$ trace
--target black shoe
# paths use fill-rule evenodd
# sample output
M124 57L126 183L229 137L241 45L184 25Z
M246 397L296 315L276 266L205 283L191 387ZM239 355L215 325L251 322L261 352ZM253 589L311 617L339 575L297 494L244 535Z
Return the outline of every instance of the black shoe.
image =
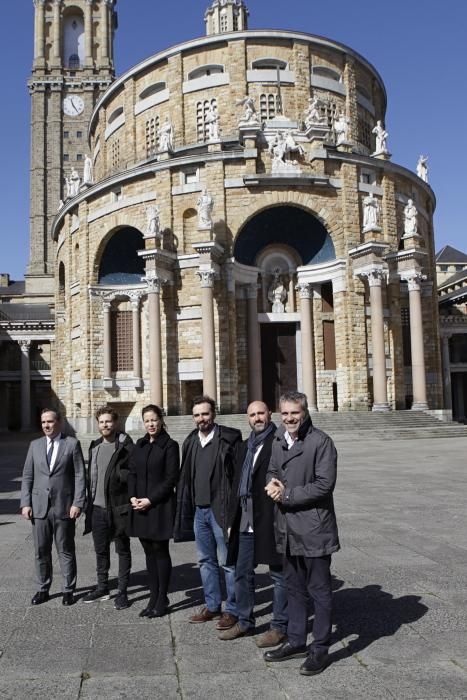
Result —
M154 608L149 606L140 611L139 616L140 617L149 617L154 610Z
M48 601L49 599L49 593L46 591L40 591L35 594L31 600L31 605L39 605L44 603Z
M312 652L301 666L299 672L303 675L310 676L318 674L322 672L326 668L329 663L329 657L327 652L322 653Z
M169 601L166 596L163 601L157 603L155 607L150 610L146 616L151 619L153 618L157 618L165 616L167 614L169 606Z
M72 606L75 602L74 596L72 592L68 592L63 594L62 601L62 605L67 606Z
M109 600L110 598L110 594L108 589L103 589L95 588L89 592L83 597L82 601L85 603L89 603L93 602Z
M306 645L297 646L293 646L287 641L276 649L265 652L263 656L264 660L271 662L280 662L288 659L297 658L303 658L307 656L307 649Z
M117 610L121 610L126 609L130 607L130 603L129 603L126 591L119 591L114 601L114 608Z

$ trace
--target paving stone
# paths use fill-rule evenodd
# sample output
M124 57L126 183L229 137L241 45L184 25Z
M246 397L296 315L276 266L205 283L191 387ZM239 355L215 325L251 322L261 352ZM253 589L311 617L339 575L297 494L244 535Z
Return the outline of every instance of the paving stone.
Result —
M81 683L81 676L72 676L51 679L49 678L43 678L31 680L13 679L6 680L0 679L0 697L4 700L45 700L78 700Z
M272 700L286 700L287 696L277 683L277 679L268 671L258 671L253 674L249 672L233 672L229 673L189 674L181 673L180 683L184 700L203 700L207 697L217 698L221 696L223 700L258 700L263 697Z
M170 627L167 618L149 620L147 625L137 625L132 624L120 625L111 625L101 624L96 627L92 635L92 649L100 649L112 646L120 646L123 648L135 648L141 646L145 647L156 646L161 646L169 647L172 643L172 637Z
M166 646L143 646L139 644L135 646L129 644L117 646L113 644L110 637L105 647L100 647L97 654L95 649L91 649L84 671L92 676L99 675L109 675L120 674L123 669L128 677L140 676L169 675L176 675L176 667L174 662L172 645Z
M215 673L227 669L231 669L238 673L258 671L265 671L265 664L261 652L256 646L252 638L247 637L236 640L222 643L214 637L214 643L196 645L179 642L175 645L175 654L180 672L191 674L195 673L204 674Z
M160 675L141 677L116 676L110 677L91 677L83 681L80 694L78 700L127 700L131 697L140 700L154 700L161 698L172 700L181 699L178 689L178 681L176 677Z
M64 675L74 675L81 674L84 669L88 654L88 648L77 649L67 645L67 636L62 639L62 646L51 646L43 645L38 648L26 648L21 645L15 645L9 644L0 658L0 677L4 679L19 678L28 679L39 678L46 676L59 678ZM67 634L72 634L71 628Z
M460 668L451 662L440 662L427 665L409 665L405 666L399 665L392 669L385 666L380 666L372 671L372 675L389 688L392 696L398 700L459 700L467 698L467 671Z

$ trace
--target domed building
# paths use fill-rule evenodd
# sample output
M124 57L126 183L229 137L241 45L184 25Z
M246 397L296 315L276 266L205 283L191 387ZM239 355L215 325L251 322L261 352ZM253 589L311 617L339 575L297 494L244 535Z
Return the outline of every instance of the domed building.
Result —
M46 70L50 80L65 76L60 100L62 149L51 157L62 159L54 172L48 165L49 201L59 209L49 226L52 235L56 325L52 364L52 385L72 424L81 432L93 429L93 410L104 402L117 406L130 427L149 400L161 404L170 415L188 413L191 398L202 391L215 397L221 413L243 412L249 400L262 397L275 409L282 390L298 387L308 394L311 410L340 411L441 408L442 402L437 301L434 282L433 191L422 178L391 161L385 121L386 90L376 69L353 49L334 41L302 32L248 29L248 11L243 0L215 0L205 13L207 35L159 52L113 80L112 47L116 2L55 2L47 25L48 3L36 3L36 72ZM79 124L86 124L89 147L76 142Z

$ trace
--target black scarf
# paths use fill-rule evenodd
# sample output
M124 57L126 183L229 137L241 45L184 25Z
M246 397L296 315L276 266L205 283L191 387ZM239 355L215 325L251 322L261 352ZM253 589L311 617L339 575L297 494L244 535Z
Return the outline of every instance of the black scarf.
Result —
M272 421L267 428L260 433L251 432L247 444L247 452L243 463L241 477L238 492L238 496L241 501L242 508L246 510L247 500L251 496L252 480L252 476L254 457L257 449L265 440L270 434L276 431L276 426Z

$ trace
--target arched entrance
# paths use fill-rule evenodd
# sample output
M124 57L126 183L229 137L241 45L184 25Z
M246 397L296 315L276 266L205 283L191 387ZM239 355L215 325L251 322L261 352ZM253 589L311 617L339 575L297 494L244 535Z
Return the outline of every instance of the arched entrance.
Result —
M335 252L332 240L323 224L311 213L295 206L283 205L262 211L249 220L241 230L236 240L234 250L235 259L245 276L248 267L255 283L249 285L247 336L249 375L248 399L259 398L259 394L273 409L277 408L280 394L286 390L300 388L316 395L316 390L312 384L316 382L313 313L313 289L311 284L300 284L299 271L324 266L335 260ZM257 334L254 342L255 321L252 315L256 315ZM322 354L322 334L320 334L320 362ZM327 308L327 321L331 314ZM316 406L316 396L311 403Z

